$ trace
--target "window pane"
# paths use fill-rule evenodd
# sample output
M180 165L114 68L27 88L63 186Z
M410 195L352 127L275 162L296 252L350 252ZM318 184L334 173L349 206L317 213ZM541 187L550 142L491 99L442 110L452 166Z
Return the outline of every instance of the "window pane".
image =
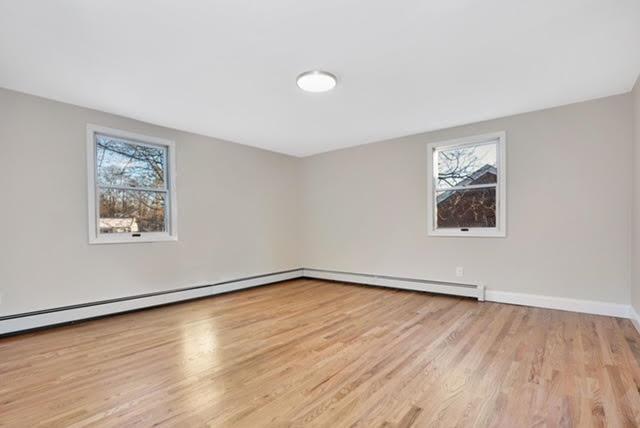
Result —
M436 228L496 227L496 188L486 188L463 190L441 191L437 193L437 215Z
M165 232L165 226L166 196L164 192L156 192L113 189L100 189L100 204L99 209L100 213L99 224L100 233Z
M497 168L496 170L497 147L496 143L487 144L472 146L468 146L437 150L437 186L440 188L446 188L456 186L467 186L471 185L497 183Z
M117 138L96 134L96 164L98 184L105 185L157 188L165 188L166 148L145 146L132 143Z

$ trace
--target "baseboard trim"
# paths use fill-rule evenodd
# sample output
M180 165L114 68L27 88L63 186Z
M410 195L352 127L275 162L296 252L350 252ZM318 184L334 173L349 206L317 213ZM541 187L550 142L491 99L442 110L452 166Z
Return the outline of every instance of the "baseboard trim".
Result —
M638 333L640 334L640 315L635 309L632 305L630 305L629 310L629 318L632 322Z
M510 292L487 289L481 284L467 284L388 276L310 268L298 268L290 270L265 274L184 288L64 307L0 317L0 336L77 321L205 297L282 281L303 277L400 289L469 297L494 302L625 318L630 319L640 334L640 317L631 305Z
M4 335L83 320L146 308L205 297L302 277L303 268L301 268L230 280L209 284L198 285L186 288L121 298L32 312L0 317L0 335Z
M369 285L409 290L470 297L480 300L484 300L484 287L479 284L468 284L449 282L442 282L411 278L398 277L348 272L321 269L303 268L303 277Z
M386 276L319 269L304 268L303 273L305 277L394 288L471 297L493 302L568 311L633 319L631 305L568 298L484 289L483 284L466 284L447 282L441 282L408 278L402 278ZM640 318L636 324L640 329Z
M488 301L518 305L560 310L575 312L624 318L630 318L630 305L588 300L575 299L558 297L543 295L537 295L502 291L486 289L485 299Z

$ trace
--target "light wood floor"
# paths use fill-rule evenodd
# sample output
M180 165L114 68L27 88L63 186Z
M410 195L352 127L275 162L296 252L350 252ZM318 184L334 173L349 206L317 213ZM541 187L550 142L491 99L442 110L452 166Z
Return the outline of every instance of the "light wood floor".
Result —
M309 280L297 280L275 285L33 333L0 339L0 426L154 426L323 426L401 427L416 426L638 426L640 422L640 337L628 320L473 301L459 298Z

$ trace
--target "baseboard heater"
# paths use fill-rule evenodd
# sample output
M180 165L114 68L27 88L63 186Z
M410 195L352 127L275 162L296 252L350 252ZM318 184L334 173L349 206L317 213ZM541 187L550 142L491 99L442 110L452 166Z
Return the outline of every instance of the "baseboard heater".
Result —
M0 336L58 325L110 315L200 298L287 280L301 278L303 268L297 268L289 270L227 280L215 283L204 284L183 288L86 303L4 316L0 316Z
M109 315L199 298L302 277L314 278L392 288L471 297L484 302L485 290L483 285L432 281L427 280L347 272L307 268L299 268L283 271L229 280L221 282L158 292L54 308L31 312L0 316L0 336Z
M476 298L480 301L485 301L485 288L483 284L479 284L448 282L389 276L347 272L320 269L304 268L303 273L304 277L377 286L427 292Z

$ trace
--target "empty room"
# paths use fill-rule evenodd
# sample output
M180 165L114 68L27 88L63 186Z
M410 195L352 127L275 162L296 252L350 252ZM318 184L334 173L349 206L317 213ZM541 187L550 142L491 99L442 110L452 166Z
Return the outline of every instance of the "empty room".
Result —
M593 427L640 427L640 0L413 0L237 1L203 0L0 0L0 377L0 426L5 427Z

